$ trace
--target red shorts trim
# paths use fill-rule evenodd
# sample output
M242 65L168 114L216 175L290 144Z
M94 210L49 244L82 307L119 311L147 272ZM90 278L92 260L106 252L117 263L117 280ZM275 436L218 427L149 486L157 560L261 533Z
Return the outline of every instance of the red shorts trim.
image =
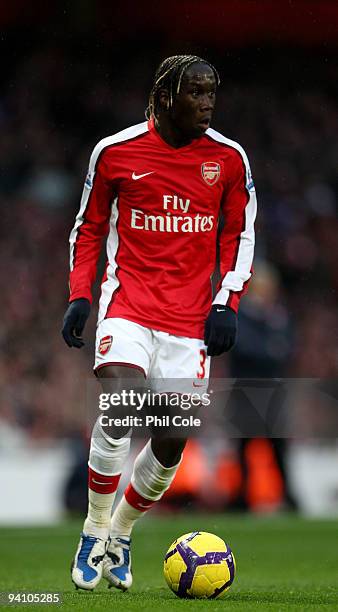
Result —
M113 366L115 365L120 366L124 366L135 369L139 370L144 376L146 379L146 375L144 369L140 366L133 364L125 362L105 362L107 363L99 364L94 370L94 372L97 377L97 371L102 368L108 366Z

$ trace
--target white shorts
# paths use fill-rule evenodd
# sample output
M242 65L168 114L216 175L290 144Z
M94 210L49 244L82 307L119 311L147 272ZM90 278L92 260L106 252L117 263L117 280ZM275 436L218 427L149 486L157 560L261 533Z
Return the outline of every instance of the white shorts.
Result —
M201 339L176 336L166 332L149 329L138 324L122 318L106 318L97 326L94 371L108 365L126 365L137 369L143 372L146 378L155 379L185 379L190 381L195 393L200 393L207 389L210 367L210 359L207 355L207 348Z

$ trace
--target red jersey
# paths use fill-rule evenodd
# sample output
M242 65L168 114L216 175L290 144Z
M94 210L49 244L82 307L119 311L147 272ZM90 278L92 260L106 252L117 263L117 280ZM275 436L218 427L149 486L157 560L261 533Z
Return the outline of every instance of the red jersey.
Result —
M203 338L205 321L212 303L211 277L215 269L217 230L220 213L224 218L224 226L220 238L220 263L221 281L213 303L228 305L237 311L240 298L251 275L254 246L254 221L256 213L256 197L247 157L241 146L212 129L187 145L177 149L165 143L150 120L132 127L100 141L93 151L83 191L80 209L70 236L70 302L81 297L91 299L91 287L96 275L96 268L103 238L107 236L107 264L101 287L99 321L109 317L121 317L151 328L180 336Z

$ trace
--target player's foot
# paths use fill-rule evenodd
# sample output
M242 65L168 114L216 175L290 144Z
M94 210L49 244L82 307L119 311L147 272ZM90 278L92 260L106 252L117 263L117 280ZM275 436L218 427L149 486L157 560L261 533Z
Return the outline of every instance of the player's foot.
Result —
M125 536L123 537L111 537L107 549L103 564L103 577L109 582L109 589L113 586L124 591L130 588L132 584L131 559L130 549L131 539Z
M72 563L71 572L71 578L76 587L87 590L93 590L98 584L102 578L103 564L103 560L105 555L107 542L97 537L84 534L86 533L81 533L80 541L78 547L75 557Z

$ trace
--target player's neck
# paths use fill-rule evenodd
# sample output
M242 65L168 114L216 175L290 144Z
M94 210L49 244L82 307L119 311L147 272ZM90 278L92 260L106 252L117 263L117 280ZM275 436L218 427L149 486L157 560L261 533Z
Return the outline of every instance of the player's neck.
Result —
M166 117L157 118L154 122L155 128L161 137L166 143L175 148L179 148L187 145L192 142L193 138L188 136L184 134L168 121Z

